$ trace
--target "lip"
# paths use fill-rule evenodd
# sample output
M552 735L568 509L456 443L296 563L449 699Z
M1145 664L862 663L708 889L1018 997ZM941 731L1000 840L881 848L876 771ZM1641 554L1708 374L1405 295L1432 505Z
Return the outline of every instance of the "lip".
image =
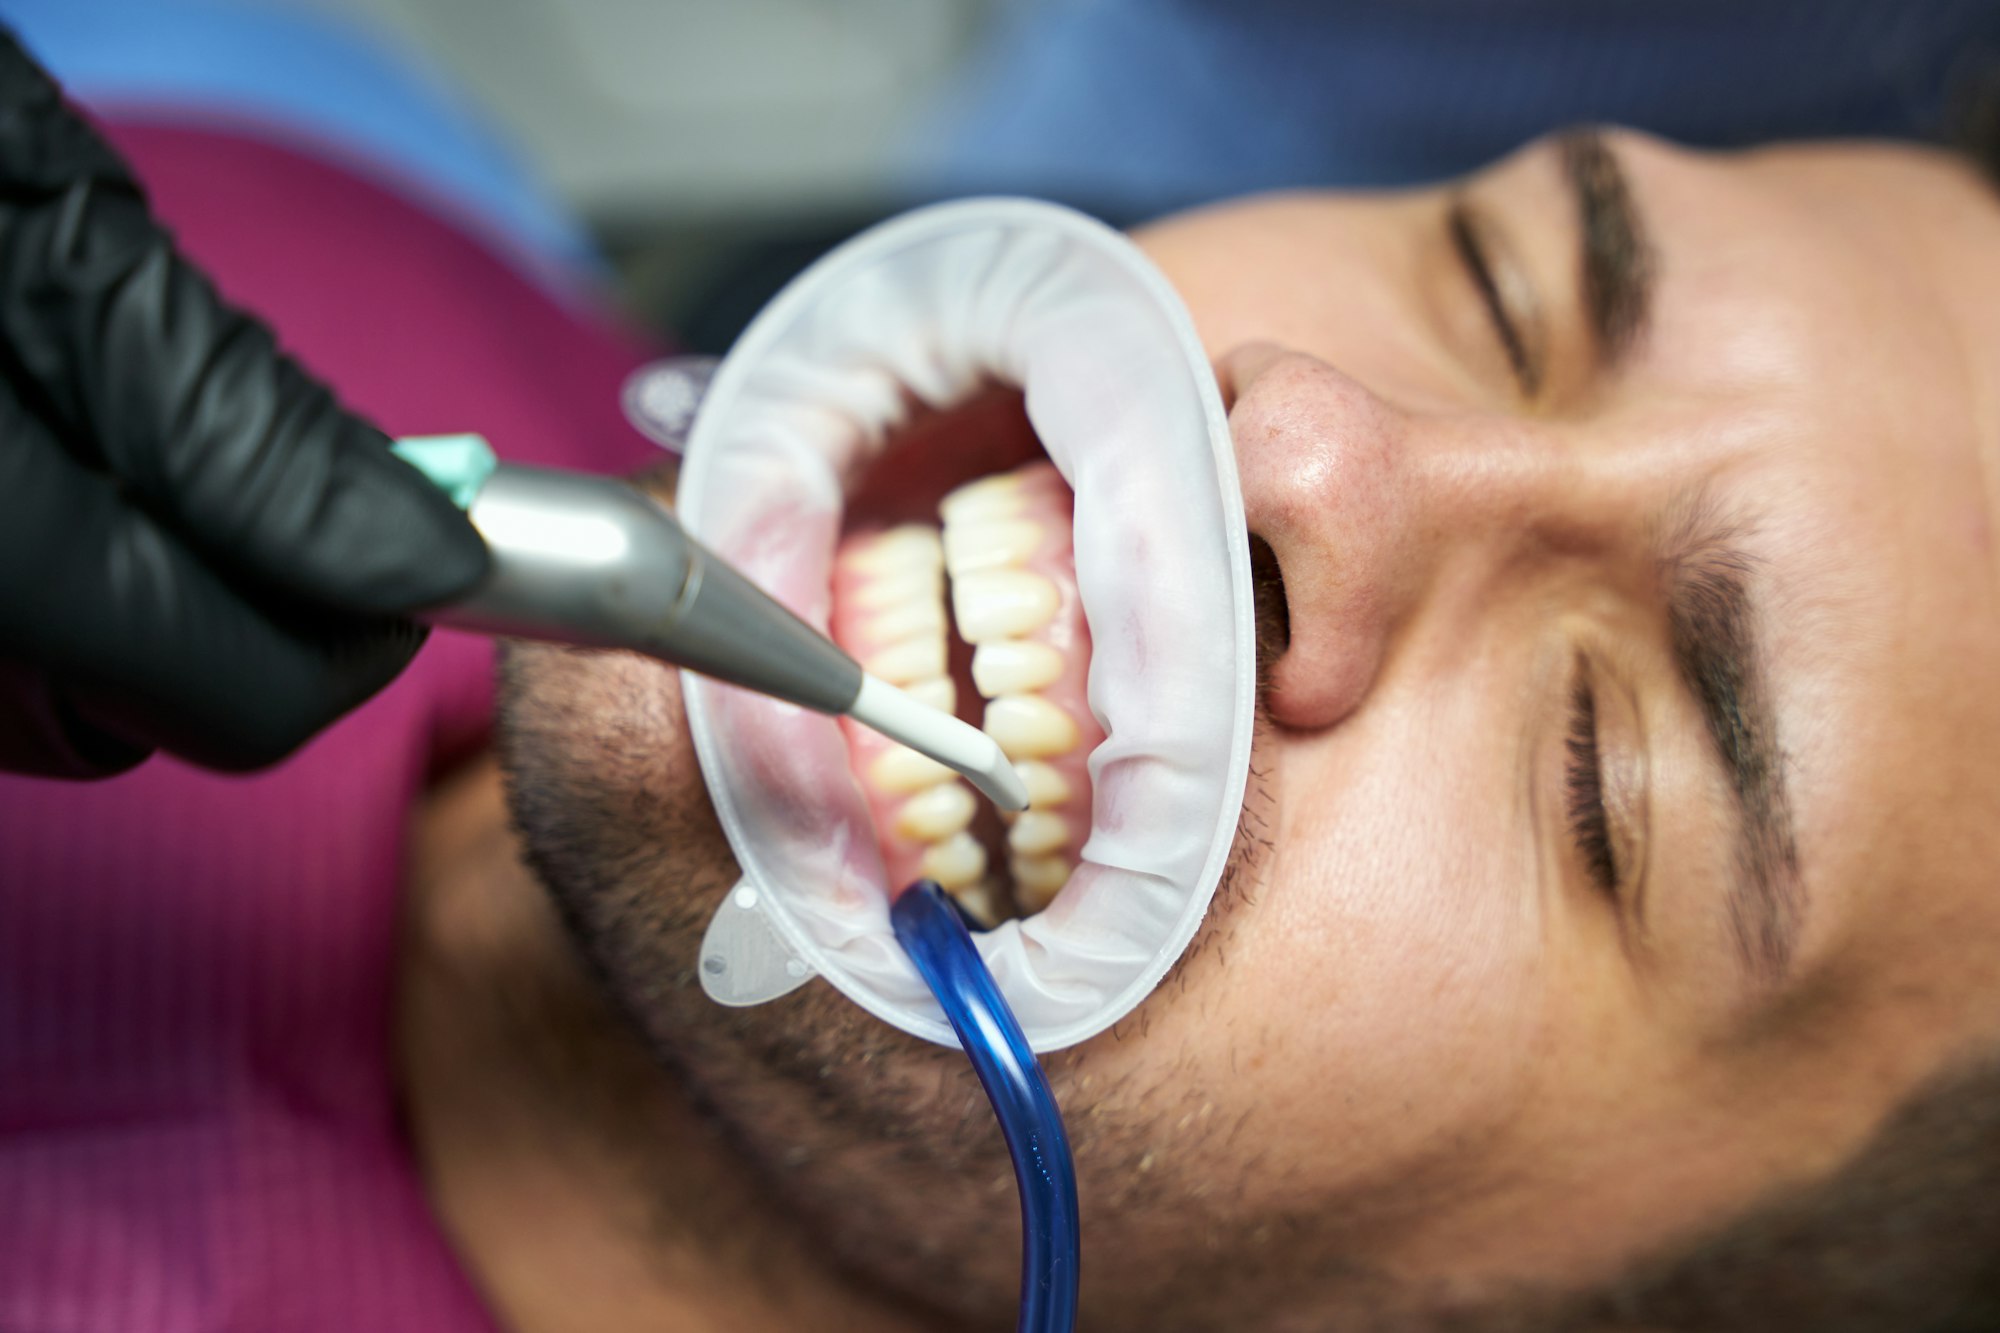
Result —
M827 626L832 555L848 494L889 438L928 410L958 406L995 381L1022 385L1036 434L1077 498L1077 582L1096 645L1088 697L1108 736L1095 753L1092 832L1077 874L1049 911L980 936L981 951L1038 1050L1070 1045L1108 1027L1149 994L1194 935L1232 846L1249 754L1255 671L1248 549L1227 426L1213 371L1175 294L1129 241L1069 211L1023 201L978 201L922 211L878 228L820 262L759 316L717 373L690 439L678 503L688 529L815 625ZM712 799L790 975L819 973L866 1009L919 1036L953 1044L934 1003L892 941L879 850L837 726L829 719L694 678L685 679L689 721Z

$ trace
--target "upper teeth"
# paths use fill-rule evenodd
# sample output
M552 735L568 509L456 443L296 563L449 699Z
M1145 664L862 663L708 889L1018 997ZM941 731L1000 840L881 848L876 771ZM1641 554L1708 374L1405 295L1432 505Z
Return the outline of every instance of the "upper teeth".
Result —
M894 745L874 760L868 775L873 784L890 794L912 794L953 778L953 771L937 761L901 745ZM1030 799L1033 806L1033 786L1030 786Z
M990 701L986 707L983 726L1011 759L1040 759L1067 753L1079 739L1077 726L1068 713L1038 694L1002 695Z
M1060 773L1046 763L1031 759L1017 762L1016 768L1027 789L1031 809L1042 809L1065 804L1071 795L1070 787Z
M926 586L917 597L905 605L883 609L867 618L867 633L877 641L891 641L923 636L942 644L946 628L940 586L934 583Z
M1042 546L1047 533L1031 514L1030 486L1056 485L1053 470L1041 468L985 478L961 487L942 501L943 549L960 636L975 646L971 667L974 686L988 701L982 725L1015 763L1029 792L1031 810L1009 818L1008 851L1017 904L1026 912L1040 911L1065 883L1072 868L1070 819L1054 811L1072 800L1071 784L1045 760L1072 753L1082 739L1076 719L1039 692L1061 679L1067 662L1055 644L1028 637L1051 623L1062 605L1056 584L1026 567Z
M1017 637L1043 627L1054 615L1060 603L1055 585L1041 575L1022 569L988 569L954 577L952 584L953 606L959 632L968 643L977 644Z
M978 646L972 658L971 672L976 688L985 697L1040 689L1057 680L1065 664L1061 654L1047 644L1023 640L989 640Z
M922 524L910 524L887 530L879 534L866 544L843 554L843 561L855 572L874 575L903 575L922 570L939 568L942 562L942 552L936 531Z
M961 830L929 846L922 857L922 872L947 890L960 891L975 885L985 874L987 863L985 848L968 832Z
M1029 810L1016 816L1008 832L1008 844L1011 851L1025 855L1040 855L1054 852L1066 844L1069 834L1068 823L1062 815L1046 811Z
M1019 481L1013 473L1006 473L980 479L960 486L941 501L939 511L946 526L985 519L1018 517L1021 509Z
M941 676L934 679L913 682L902 686L904 692L914 699L942 712L954 713L956 709L956 685L949 677Z
M976 809L974 797L963 782L954 781L936 784L905 802L897 816L896 829L906 837L919 841L934 842L963 830L970 824Z
M839 608L845 636L867 670L933 707L953 712L956 692L949 671L944 605L947 573L953 614L962 639L975 646L970 669L975 687L987 701L983 726L1018 765L1032 808L1009 822L1006 843L1020 904L1030 912L1044 906L1066 879L1072 865L1072 781L1046 761L1074 752L1083 737L1076 719L1041 692L1062 679L1067 661L1057 645L1036 636L1063 608L1058 584L1028 566L1048 539L1036 486L1060 490L1052 469L980 479L950 494L941 504L942 530L912 523L847 545L839 558L848 579ZM922 848L920 869L978 911L994 899L979 896L987 875L987 852L970 827L978 807L970 790L944 767L898 745L875 756L865 774L889 834Z
M900 609L920 601L927 601L942 588L942 566L935 570L917 570L869 580L859 585L854 593L855 605L863 610Z
M1033 554L1041 539L1041 527L1032 521L1009 518L971 518L953 522L944 529L943 551L946 568L954 579L982 570L1021 565Z
M903 685L942 677L946 670L946 652L942 637L922 636L908 638L868 655L862 663L866 670L892 684Z

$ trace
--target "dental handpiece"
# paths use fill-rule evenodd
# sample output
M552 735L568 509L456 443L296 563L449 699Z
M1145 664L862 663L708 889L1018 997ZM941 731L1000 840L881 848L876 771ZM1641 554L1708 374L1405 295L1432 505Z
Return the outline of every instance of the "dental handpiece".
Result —
M1027 790L993 738L957 718L920 703L862 668L852 657L686 533L668 509L622 481L588 474L499 463L482 436L458 435L400 439L393 448L463 508L491 553L491 572L468 596L422 615L431 623L492 634L637 651L685 669L826 714L845 715L957 771L1004 810L1026 809Z

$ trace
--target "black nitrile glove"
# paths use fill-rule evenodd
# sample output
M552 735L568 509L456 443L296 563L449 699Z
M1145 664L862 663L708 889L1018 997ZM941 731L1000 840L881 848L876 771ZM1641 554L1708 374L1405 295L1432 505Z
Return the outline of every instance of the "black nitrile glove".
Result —
M159 747L210 767L242 769L275 762L395 677L422 641L423 631L403 616L467 591L486 571L486 549L463 515L413 469L388 453L384 434L341 409L331 393L278 351L267 328L226 304L160 228L128 170L5 30L0 30L0 769L80 778L119 772Z

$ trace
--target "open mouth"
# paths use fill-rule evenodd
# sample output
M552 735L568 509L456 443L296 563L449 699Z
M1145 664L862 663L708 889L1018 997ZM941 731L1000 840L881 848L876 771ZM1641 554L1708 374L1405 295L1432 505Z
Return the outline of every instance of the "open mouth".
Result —
M1036 1050L1060 1049L1104 1030L1149 995L1192 939L1229 864L1248 770L1256 667L1247 540L1227 421L1208 356L1170 285L1129 240L1082 216L1029 200L971 200L925 209L883 225L822 260L761 312L717 372L690 437L676 499L688 531L883 677L986 729L1021 769L1032 809L1004 822L950 774L825 716L691 676L682 683L688 725L711 797L744 879L715 910L702 965L732 979L709 990L725 1003L760 1003L817 974L874 1014L929 1041L957 1040L892 932L887 902L924 874L953 888L971 916L998 924L978 936L979 951Z
M1013 761L1030 795L1028 811L1002 815L978 800L968 784L940 765L851 721L843 720L853 771L866 796L891 888L924 877L940 883L975 921L987 926L1046 908L1074 872L1090 828L1089 754L1105 736L1086 699L1091 639L1077 585L1070 489L1036 443L1017 392L993 390L891 442L850 498L834 566L830 626L834 638L870 671L930 705L983 728ZM925 438L939 432L977 438L982 448L925 451ZM932 455L956 463L949 471L923 462Z

